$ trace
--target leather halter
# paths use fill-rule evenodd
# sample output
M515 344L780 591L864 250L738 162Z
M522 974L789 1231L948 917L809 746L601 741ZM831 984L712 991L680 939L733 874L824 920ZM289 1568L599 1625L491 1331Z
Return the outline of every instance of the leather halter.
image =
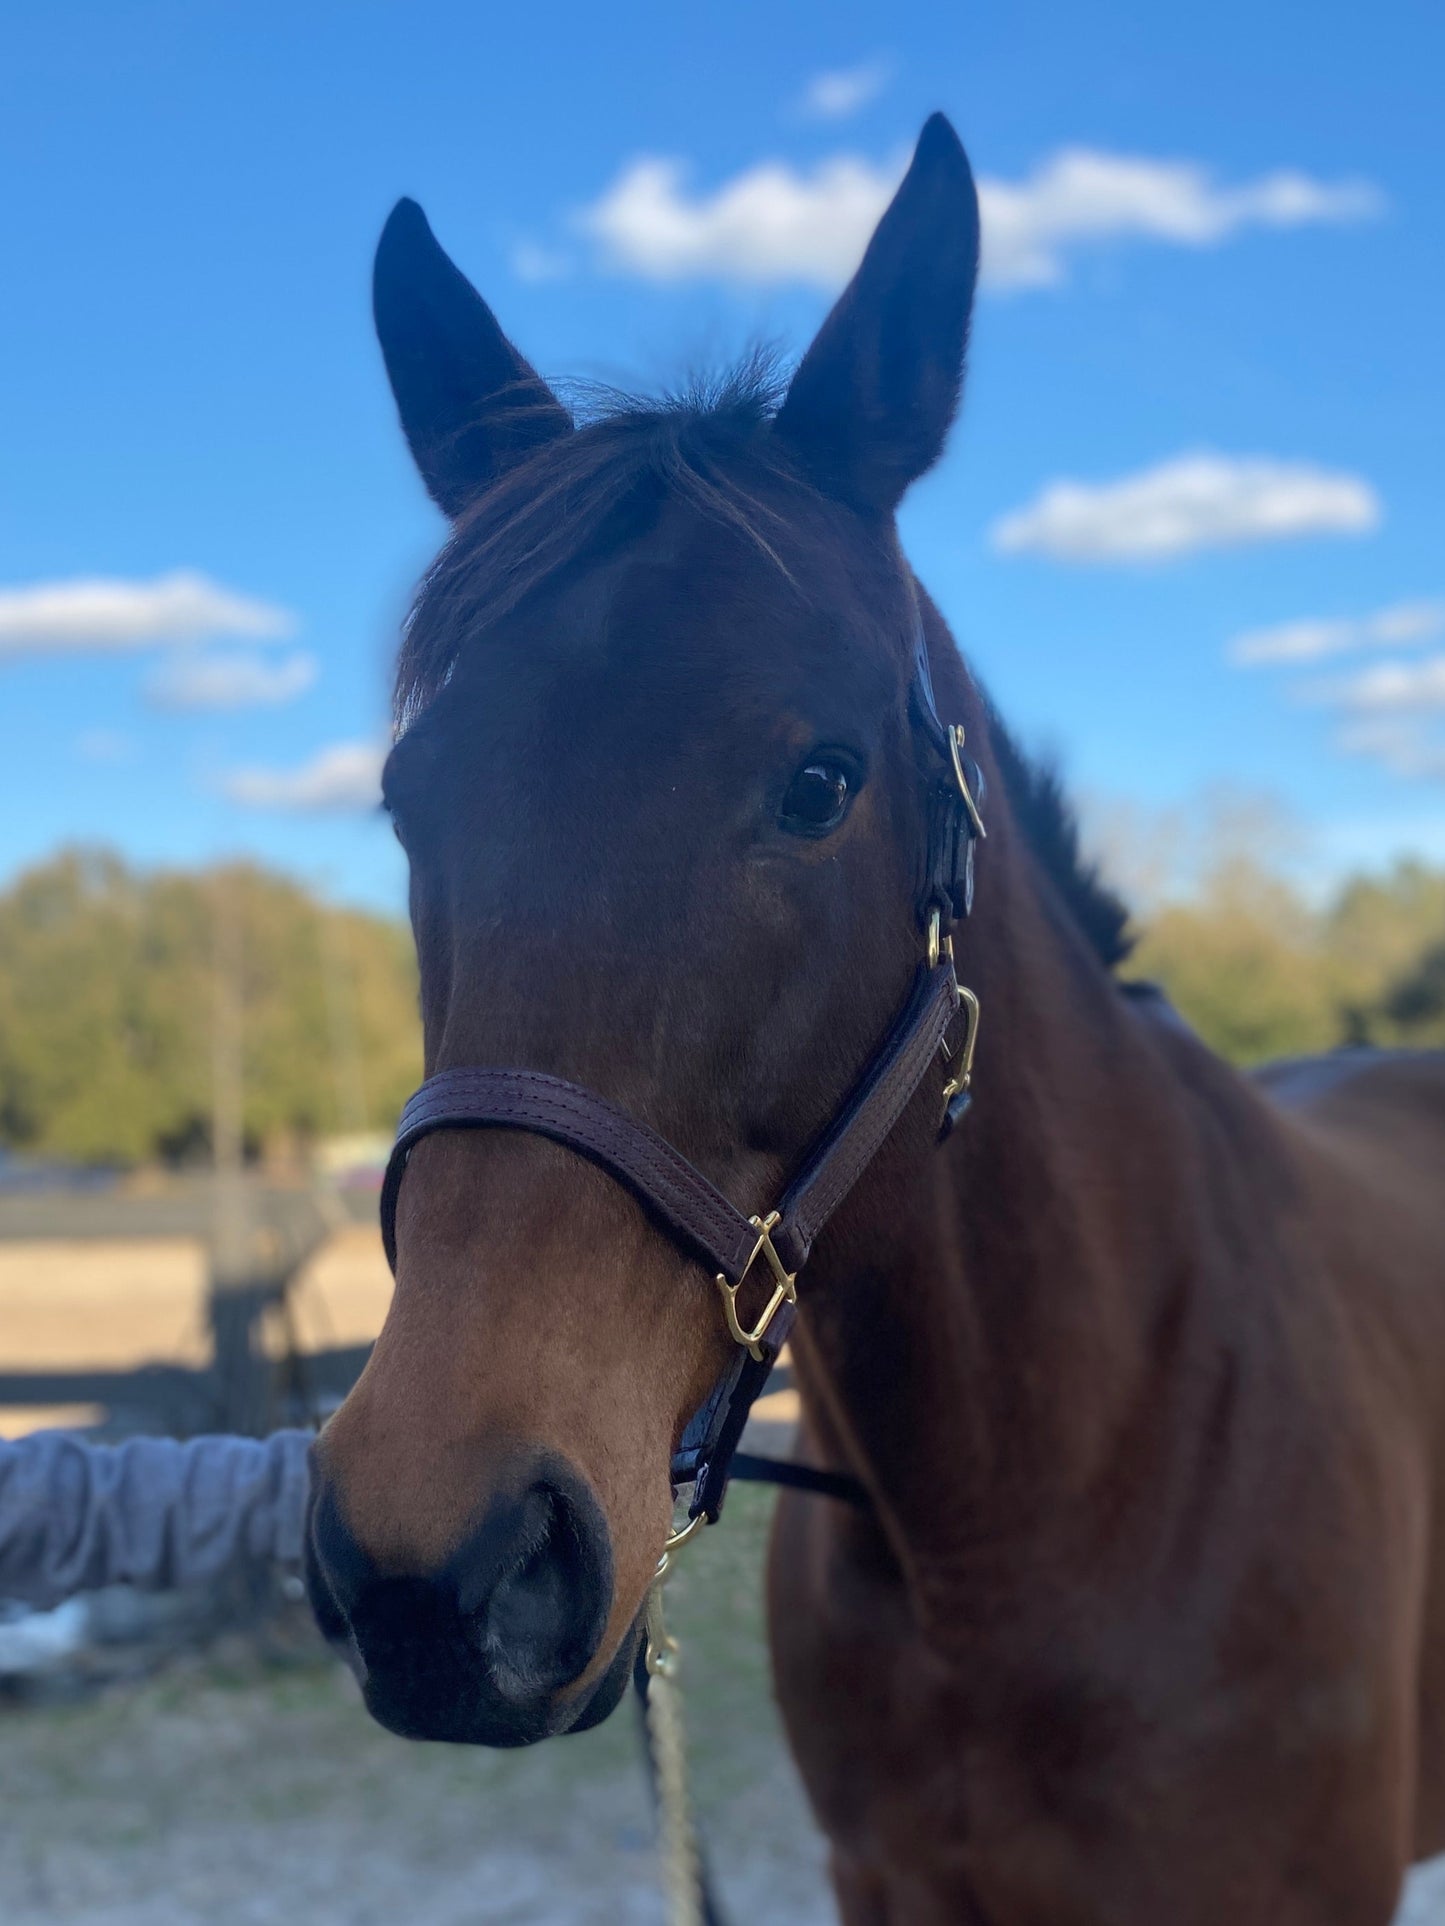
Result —
M796 1315L796 1279L824 1226L865 1171L918 1089L937 1054L959 1065L945 1085L941 1135L946 1135L967 1109L978 1003L956 980L950 930L972 908L974 843L985 834L978 808L984 788L977 766L964 754L962 725L945 726L938 717L921 618L916 618L910 700L912 719L933 766L922 771L928 792L928 835L916 908L928 950L905 1005L830 1125L817 1137L776 1207L765 1216L746 1216L666 1139L590 1090L542 1072L507 1068L451 1068L427 1078L403 1109L381 1192L381 1227L388 1263L396 1271L396 1207L410 1152L423 1137L440 1130L491 1127L527 1130L567 1146L596 1163L635 1195L686 1252L712 1269L736 1350L728 1368L687 1426L670 1468L673 1485L693 1484L689 1518L717 1519L746 1419L774 1366ZM738 1291L754 1272L765 1272L770 1294L766 1307L750 1326L738 1319ZM962 1005L968 1021L956 1054L948 1049L948 1031Z

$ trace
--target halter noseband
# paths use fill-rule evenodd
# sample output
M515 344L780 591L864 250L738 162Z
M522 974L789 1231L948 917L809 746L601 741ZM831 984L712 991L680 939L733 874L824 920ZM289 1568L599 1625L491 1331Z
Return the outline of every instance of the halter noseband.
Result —
M983 793L982 773L964 751L964 727L943 725L938 715L921 619L915 621L911 716L937 766L928 773L928 830L917 910L927 950L908 1001L831 1124L816 1140L774 1210L745 1217L675 1146L600 1096L560 1078L524 1069L454 1067L427 1078L403 1108L380 1198L381 1229L389 1265L396 1271L396 1206L410 1151L419 1140L437 1130L489 1127L524 1129L561 1143L594 1161L638 1197L688 1254L711 1267L736 1348L729 1366L687 1426L671 1465L672 1485L693 1484L689 1518L717 1519L745 1422L786 1340L797 1310L796 1280L820 1232L878 1152L940 1052L955 1067L945 1084L940 1136L946 1136L968 1108L978 1000L956 980L951 931L972 904L974 845L985 833L978 805ZM739 1316L738 1293L754 1273L770 1287L766 1305L749 1325ZM947 1033L961 1006L966 1026L956 1052L948 1049Z

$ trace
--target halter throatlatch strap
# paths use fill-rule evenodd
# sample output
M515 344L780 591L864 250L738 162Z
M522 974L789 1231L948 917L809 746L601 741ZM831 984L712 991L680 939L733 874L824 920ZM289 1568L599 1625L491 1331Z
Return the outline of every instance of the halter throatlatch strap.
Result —
M674 1485L692 1482L691 1516L716 1519L747 1416L779 1355L796 1315L796 1279L824 1227L876 1155L940 1054L959 1065L944 1086L944 1135L967 1106L978 1003L956 980L951 930L972 908L974 842L983 836L981 774L964 751L962 726L945 726L938 716L921 619L916 625L910 701L913 723L934 757L926 778L927 832L917 910L927 949L909 998L836 1116L810 1148L782 1198L767 1216L747 1216L667 1140L602 1097L561 1078L525 1069L452 1067L427 1078L403 1109L379 1203L387 1262L396 1270L396 1208L410 1152L421 1139L438 1130L511 1127L543 1135L587 1157L628 1188L686 1251L713 1272L736 1349L728 1367L687 1427L671 1466ZM967 1014L964 1038L956 1054L946 1044L950 1025L962 1004Z

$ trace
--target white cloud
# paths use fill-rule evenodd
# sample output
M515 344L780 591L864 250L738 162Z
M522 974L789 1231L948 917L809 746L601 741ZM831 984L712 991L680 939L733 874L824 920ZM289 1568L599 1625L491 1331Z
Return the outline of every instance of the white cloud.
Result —
M597 201L574 216L574 225L594 242L603 266L662 282L712 278L748 284L806 283L833 291L850 275L906 167L906 154L880 163L844 152L804 169L779 160L756 163L707 193L690 189L686 164L671 157L641 156L628 163ZM1242 230L1357 221L1379 215L1385 204L1380 192L1365 181L1321 182L1297 171L1278 171L1236 187L1221 186L1203 166L1073 148L1054 153L1020 181L980 177L984 283L997 288L1042 287L1062 283L1073 251L1133 239L1199 248L1217 245Z
M295 617L277 606L227 590L195 571L176 571L147 582L88 577L0 590L0 658L28 654L118 652L217 637L242 637L255 640L280 640L295 631Z
M662 283L711 278L756 284L800 282L832 290L850 275L902 172L845 154L821 161L813 170L796 170L784 162L763 162L739 174L709 195L690 196L682 162L647 156L631 162L596 203L576 216L576 226L596 243L604 265Z
M1095 484L1066 479L1049 483L1030 505L996 520L989 533L994 548L1004 554L1033 553L1072 563L1148 562L1174 558L1200 550L1324 533L1364 533L1379 525L1382 509L1373 488L1358 476L1267 457L1231 457L1196 451L1112 482Z
M1403 646L1432 640L1445 633L1445 601L1433 600L1398 603L1358 618L1309 618L1239 634L1226 646L1228 659L1240 666L1305 664L1375 646Z
M1334 739L1339 752L1374 762L1394 776L1413 781L1445 781L1445 654L1378 662L1345 676L1298 680L1289 685L1293 700L1335 709L1341 721ZM1363 648L1401 647L1433 640L1445 633L1445 601L1417 601L1391 605L1360 618L1306 620L1243 634L1229 646L1230 658L1240 664L1280 664L1297 667Z
M1353 676L1335 681L1308 685L1300 692L1303 699L1326 703L1361 718L1395 715L1408 716L1445 708L1445 654L1438 654L1416 662L1393 661L1375 665Z
M245 768L232 771L222 780L223 793L231 800L245 807L311 813L369 811L380 802L380 774L387 750L371 742L345 742L325 747L301 765L289 769Z
M573 269L572 259L566 253L524 238L514 245L511 256L512 268L518 279L529 284L541 284L559 281L568 278Z
M880 95L892 76L889 62L875 59L849 68L819 72L808 81L799 103L799 111L809 119L840 120L850 117Z
M320 667L314 655L299 652L272 662L256 652L237 652L177 655L164 664L148 682L146 693L152 704L163 709L228 711L257 706L278 706L296 699L315 685Z
M1419 718L1391 715L1370 717L1350 723L1340 731L1336 739L1337 745L1343 752L1376 761L1392 774L1408 780L1445 781L1445 735L1430 732Z
M1278 171L1233 189L1216 183L1209 170L1195 163L1117 155L1071 147L1049 157L1020 182L981 180L985 274L999 287L1050 286L1065 279L1068 252L1081 246L1139 239L1195 248L1216 246L1247 227L1276 229L1357 221L1379 216L1385 204L1378 190L1361 180L1325 184L1295 170Z

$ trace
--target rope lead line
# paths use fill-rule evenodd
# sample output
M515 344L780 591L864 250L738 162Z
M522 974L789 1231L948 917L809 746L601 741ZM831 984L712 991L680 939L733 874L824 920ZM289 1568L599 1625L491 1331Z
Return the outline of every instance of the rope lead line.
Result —
M647 1691L646 1714L656 1770L660 1849L668 1907L668 1926L706 1926L701 1881L701 1870L688 1787L685 1733L678 1676L679 1649L665 1627L663 1592L667 1573L665 1564L649 1590L645 1619Z

